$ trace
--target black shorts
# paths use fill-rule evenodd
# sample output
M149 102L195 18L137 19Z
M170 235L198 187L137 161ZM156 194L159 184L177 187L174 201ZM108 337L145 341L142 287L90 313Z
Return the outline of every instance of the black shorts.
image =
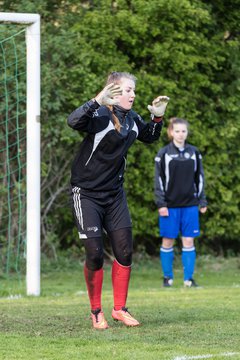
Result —
M72 189L72 198L73 212L80 238L83 239L101 237L103 229L108 233L119 229L132 227L132 224L124 190L120 189L118 193L112 194L108 192L95 193L82 190L78 187L74 186Z

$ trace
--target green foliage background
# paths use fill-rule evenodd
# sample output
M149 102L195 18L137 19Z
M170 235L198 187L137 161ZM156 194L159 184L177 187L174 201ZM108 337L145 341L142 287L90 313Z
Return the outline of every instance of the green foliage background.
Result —
M158 94L166 94L171 98L165 119L165 126L160 141L148 147L136 141L129 154L125 185L133 221L135 244L144 248L150 253L155 253L159 245L158 220L153 194L154 157L160 147L167 143L166 129L170 116L184 117L189 120L191 127L189 142L197 146L202 153L206 179L206 192L209 203L208 211L201 219L201 235L198 247L200 252L210 252L229 254L238 252L240 228L239 215L240 191L240 149L239 144L240 64L239 47L240 23L239 0L218 0L214 1L188 0L93 0L86 1L66 0L39 0L35 2L28 0L11 1L1 0L1 12L31 12L41 14L42 57L41 61L42 97L41 101L42 155L42 246L45 253L55 252L59 249L77 249L81 247L73 222L68 197L68 188L71 161L82 136L72 131L66 124L67 116L76 108L100 91L110 70L129 71L138 77L137 96L134 107L148 122L149 116L147 106Z

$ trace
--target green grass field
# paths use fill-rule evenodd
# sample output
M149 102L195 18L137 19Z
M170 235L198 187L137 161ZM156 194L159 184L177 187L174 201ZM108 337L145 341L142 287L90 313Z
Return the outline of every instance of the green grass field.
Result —
M168 289L162 287L161 273L158 259L136 262L133 267L128 299L129 311L143 324L139 328L128 328L111 320L112 298L110 266L106 264L103 292L103 309L110 326L109 330L97 331L92 329L89 314L89 305L83 276L82 265L61 262L55 265L43 264L41 283L42 292L40 297L26 297L24 279L20 280L16 278L7 279L2 276L0 280L0 360L24 359L29 360L67 360L84 359L151 360L189 360L193 359L234 360L240 359L240 261L236 258L231 259L200 257L197 260L197 266L195 278L202 287L195 289L184 289L182 285L182 274L180 260L178 259L175 266L175 287Z

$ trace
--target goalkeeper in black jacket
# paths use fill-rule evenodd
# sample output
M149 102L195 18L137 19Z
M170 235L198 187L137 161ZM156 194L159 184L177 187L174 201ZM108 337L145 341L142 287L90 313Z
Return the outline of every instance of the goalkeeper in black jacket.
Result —
M162 236L162 245L160 249L160 257L164 277L163 281L163 285L167 287L172 286L173 282L174 239L181 233L182 239L182 259L184 274L184 287L193 287L197 285L193 277L195 265L196 253L194 245L194 238L199 236L199 211L204 214L207 209L207 203L204 191L204 177L201 154L196 147L186 143L186 139L188 134L188 121L178 118L171 118L168 129L168 135L171 142L166 146L160 150L155 158L155 196L159 214L159 218L160 236Z
M103 251L102 230L106 231L110 239L115 259L112 266L112 280L114 304L112 315L113 319L122 322L128 326L138 326L139 322L131 316L126 307L126 303L131 270L133 244L132 239L132 225L123 186L124 176L128 149L136 139L146 143L151 143L159 139L162 126L162 120L169 98L165 96L158 96L148 108L151 113L152 119L148 124L139 115L132 110L135 97L135 90L136 78L128 73L113 72L108 77L106 86L96 97L76 109L68 118L68 125L75 130L82 131L87 134L81 145L72 165L71 183L72 189L73 211L80 238L83 242L86 252L86 260L84 268L85 278L90 302L93 327L97 329L106 329L108 325L102 310L101 298L103 278Z

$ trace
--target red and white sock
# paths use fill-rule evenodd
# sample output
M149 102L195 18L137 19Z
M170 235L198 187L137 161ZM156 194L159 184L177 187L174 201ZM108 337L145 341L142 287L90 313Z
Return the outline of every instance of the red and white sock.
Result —
M87 287L88 291L88 294L90 302L91 310L102 309L101 300L102 291L103 277L103 268L100 269L95 271L91 270L89 270L85 263L84 270L84 274Z
M121 265L115 260L113 261L112 270L112 284L113 290L114 304L114 308L115 310L119 310L126 305L129 284L131 271L131 266L125 266Z

